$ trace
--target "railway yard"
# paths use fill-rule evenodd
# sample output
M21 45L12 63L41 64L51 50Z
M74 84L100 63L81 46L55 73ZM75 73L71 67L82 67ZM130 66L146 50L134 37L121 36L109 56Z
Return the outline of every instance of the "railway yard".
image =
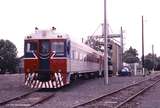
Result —
M109 77L109 83L108 85L104 85L104 79L102 78L98 78L86 80L78 80L69 85L62 88L56 89L40 89L42 90L35 89L31 89L24 86L24 75L22 74L4 75L0 75L0 81L1 79L0 86L0 108L21 108L25 107L40 108L92 108L146 108L157 108L160 106L159 97L160 84L159 80L160 78L159 73L155 74L152 74L144 77L142 76L113 77Z
M160 69L159 42L157 37L159 33L158 31L159 21L156 12L159 6L158 3L151 1L144 2L134 1L130 2L124 1L119 2L112 0L108 2L107 0L101 1L67 1L51 1L53 0L36 2L30 1L21 2L17 0L12 3L6 1L1 3L0 1L2 13L1 31L0 48L0 108L160 108ZM147 7L151 5L151 9ZM98 25L95 30L93 28ZM34 27L34 31L30 29Z

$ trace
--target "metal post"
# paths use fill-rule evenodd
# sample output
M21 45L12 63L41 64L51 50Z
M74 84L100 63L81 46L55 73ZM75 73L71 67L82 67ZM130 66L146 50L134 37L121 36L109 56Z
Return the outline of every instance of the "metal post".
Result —
M154 63L155 65L154 60L154 45L152 45L152 59L153 65L152 72L154 72Z
M144 68L144 26L143 15L142 17L142 74L145 75Z
M137 73L137 67L135 62L134 64L134 74L136 77Z
M106 0L104 0L104 74L105 84L108 84L108 46L107 48L108 42L108 37L107 39L108 35L108 26L106 16L107 16L106 13Z
M121 69L123 66L123 30L121 25Z
M116 54L117 52L117 74L118 76L119 66L119 46L117 44L116 50L117 48Z
M81 42L83 43L83 38L81 38Z

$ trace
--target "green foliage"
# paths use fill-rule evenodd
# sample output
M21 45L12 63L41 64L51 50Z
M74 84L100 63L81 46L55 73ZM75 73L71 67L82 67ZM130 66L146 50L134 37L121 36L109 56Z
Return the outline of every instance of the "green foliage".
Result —
M144 68L145 68L149 70L153 69L153 68L157 69L157 67L160 62L160 60L155 56L157 55L154 55L150 53L148 54L144 57Z
M129 63L134 63L139 62L139 58L137 57L138 55L137 50L131 47L129 49L124 52L123 57L124 62Z
M15 72L17 64L18 64L17 57L16 59L17 55L17 49L15 45L10 41L9 40L5 40L1 39L0 42L0 73L5 73L7 71L13 73Z
M154 64L156 65L155 68L156 70L160 70L160 57L158 57L153 61L155 61Z
M144 59L144 68L149 69L147 70L152 70L154 65L153 66L153 61L149 59Z

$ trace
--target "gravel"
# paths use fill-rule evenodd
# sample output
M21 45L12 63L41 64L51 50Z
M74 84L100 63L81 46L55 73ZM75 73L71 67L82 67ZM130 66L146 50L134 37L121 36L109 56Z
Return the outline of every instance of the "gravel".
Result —
M104 79L102 78L98 78L87 80L79 80L65 87L59 89L53 90L51 91L56 94L55 95L55 96L42 104L32 107L34 108L70 108L83 102L85 102L89 100L110 92L112 92L112 91L128 85L129 84L134 83L137 81L139 81L151 77L149 76L144 76L146 77L138 76L132 76L130 77L109 77L109 84L107 85L104 84ZM22 74L15 74L11 75L7 74L9 75L0 75L0 102L19 95L29 91L34 90L24 86L24 75Z
M104 84L104 79L102 78L98 79L94 79L85 81L82 81L83 83L77 85L75 84L69 85L75 87L66 87L65 90L63 90L64 88L61 90L57 91L55 97L52 98L46 102L42 104L35 106L35 108L51 108L49 107L56 108L70 108L74 106L87 101L91 99L95 98L104 94L112 92L112 91L120 88L135 82L138 81L142 80L146 78L149 78L149 76L144 77L140 76L134 77L135 76L131 77L110 77L109 80L109 84L107 85Z
M133 108L134 105L134 108L160 108L160 82L158 83L153 87L151 88L147 91L141 95L137 97L132 101L130 105L131 107L132 108Z
M10 99L14 97L22 94L32 90L33 89L28 88L25 86L24 85L24 74L7 74L3 75L0 75L0 102L2 102L6 100Z

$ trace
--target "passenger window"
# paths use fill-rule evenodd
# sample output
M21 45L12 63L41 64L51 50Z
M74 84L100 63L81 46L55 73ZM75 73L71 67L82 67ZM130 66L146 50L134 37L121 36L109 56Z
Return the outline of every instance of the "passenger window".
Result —
M67 54L70 55L70 41L68 41L67 48Z
M75 57L75 52L76 51L72 50L71 60L72 58L74 61Z
M76 50L75 52L75 59L78 60L79 58L79 54Z

